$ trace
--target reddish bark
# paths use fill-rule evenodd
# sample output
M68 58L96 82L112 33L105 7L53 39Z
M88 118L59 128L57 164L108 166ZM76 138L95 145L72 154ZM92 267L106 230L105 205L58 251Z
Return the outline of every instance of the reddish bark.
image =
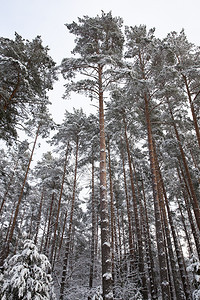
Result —
M59 216L60 214L61 202L63 191L65 176L66 172L67 162L69 147L69 142L68 142L66 151L65 156L63 171L63 173L60 192L58 203L58 207L57 211L55 224L54 227L54 233L52 242L51 253L50 261L54 260L53 259L53 254L55 246L56 235L57 231Z
M70 249L70 245L72 233L73 220L74 210L75 200L76 192L77 176L78 158L79 142L79 138L77 134L76 143L76 149L75 164L74 177L73 192L71 204L70 218L69 222L69 226L67 234L67 239L65 253L63 264L63 268L62 273L60 288L60 300L63 300L64 295L65 281L67 273L68 257L69 257Z
M33 155L35 148L37 140L39 133L40 127L40 123L39 125L36 134L32 150L31 155L29 159L28 165L26 171L23 183L19 197L15 212L11 228L8 240L8 247L9 249L9 245L12 240L13 235L19 210L20 205L22 200L24 189L26 182L28 174L30 167L31 162L33 157Z
M104 116L104 105L102 85L102 68L99 64L98 68L99 86L99 115L100 137L100 187L101 221L101 242L102 264L102 277L103 295L103 299L109 300L113 300L112 291L112 274L111 257L110 236L109 221L108 204L107 195L106 172L106 150L105 139Z

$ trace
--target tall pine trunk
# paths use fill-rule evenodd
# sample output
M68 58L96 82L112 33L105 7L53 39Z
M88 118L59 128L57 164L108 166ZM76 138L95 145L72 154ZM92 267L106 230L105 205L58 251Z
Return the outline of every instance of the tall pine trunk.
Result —
M145 92L144 96L145 106L145 115L148 137L148 143L149 153L150 165L152 181L153 194L154 204L155 222L156 230L156 238L157 244L158 256L160 275L160 281L163 299L168 300L170 299L170 293L168 277L167 268L166 256L164 243L164 239L162 229L162 221L161 219L159 203L160 203L159 196L157 177L156 170L156 164L154 148L153 142L152 129L150 117L149 106L149 100L147 95Z
M102 265L102 274L103 296L103 300L113 300L113 294L112 273L111 253L110 236L109 221L108 204L107 195L106 172L106 147L105 140L104 117L104 105L102 85L102 68L99 64L98 68L99 86L99 115L100 137L100 190L101 224L101 243Z

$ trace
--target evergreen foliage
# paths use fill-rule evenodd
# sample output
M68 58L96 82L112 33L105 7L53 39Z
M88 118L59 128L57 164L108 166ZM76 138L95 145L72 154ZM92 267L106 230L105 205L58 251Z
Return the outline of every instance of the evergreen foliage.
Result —
M11 257L7 258L4 264L4 271L2 275L1 282L2 282L1 297L2 300L43 300L56 299L53 291L53 283L51 275L51 267L47 257L44 255L39 253L37 248L34 244L32 240L25 240L23 244L23 248L18 253Z

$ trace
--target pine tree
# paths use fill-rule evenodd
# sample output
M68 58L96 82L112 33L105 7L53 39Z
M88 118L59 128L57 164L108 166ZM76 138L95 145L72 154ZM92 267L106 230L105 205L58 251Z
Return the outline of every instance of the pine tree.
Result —
M112 286L111 258L108 212L106 177L106 151L104 121L104 93L113 80L117 80L117 76L114 74L113 69L119 63L122 56L123 37L120 28L122 24L122 20L119 18L113 18L111 13L106 14L102 11L102 15L94 18L90 18L86 15L83 19L79 18L79 23L66 24L70 32L76 35L76 45L73 51L73 54L79 54L80 58L76 58L64 59L61 66L63 75L65 79L71 79L71 83L66 83L66 94L72 91L79 92L83 92L87 95L97 98L99 102L99 116L100 138L100 187L101 209L101 236L102 258L103 299L113 299ZM76 82L73 79L77 73L81 74L87 78Z
M156 66L152 66L154 61L158 44L154 36L154 29L146 30L146 26L142 26L126 28L127 44L128 51L127 49L126 57L130 58L134 58L133 66L131 76L132 80L137 87L138 98L143 100L143 108L145 121L146 125L147 135L149 154L152 183L154 206L156 233L159 263L160 273L160 281L163 298L170 299L170 290L168 273L167 268L167 258L164 243L164 239L162 227L162 221L160 211L159 189L156 172L156 153L153 145L154 141L152 122L152 99L156 89L156 83L158 79L159 73L158 73L160 65Z

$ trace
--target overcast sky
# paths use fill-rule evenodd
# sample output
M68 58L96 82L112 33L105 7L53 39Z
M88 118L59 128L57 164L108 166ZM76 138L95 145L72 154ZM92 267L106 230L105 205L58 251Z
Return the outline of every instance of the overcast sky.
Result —
M183 27L189 40L199 46L200 44L200 19L199 15L200 9L200 0L101 0L6 0L0 0L0 33L2 37L14 38L15 31L24 38L31 40L37 35L41 35L44 46L48 45L50 49L49 53L56 62L60 63L63 57L69 57L72 49L74 36L69 34L65 24L73 21L77 21L77 18L86 15L94 17L102 11L107 12L112 11L113 16L119 16L123 18L125 25L136 25L145 24L147 28L156 27L155 35L161 38L165 37L170 31L175 31L180 32ZM57 121L63 113L63 107L69 110L73 107L78 107L82 99L74 96L72 100L61 100L63 92L63 81L55 85L54 91L50 93L50 98L53 103L51 110ZM91 104L89 100L83 101L86 110Z

